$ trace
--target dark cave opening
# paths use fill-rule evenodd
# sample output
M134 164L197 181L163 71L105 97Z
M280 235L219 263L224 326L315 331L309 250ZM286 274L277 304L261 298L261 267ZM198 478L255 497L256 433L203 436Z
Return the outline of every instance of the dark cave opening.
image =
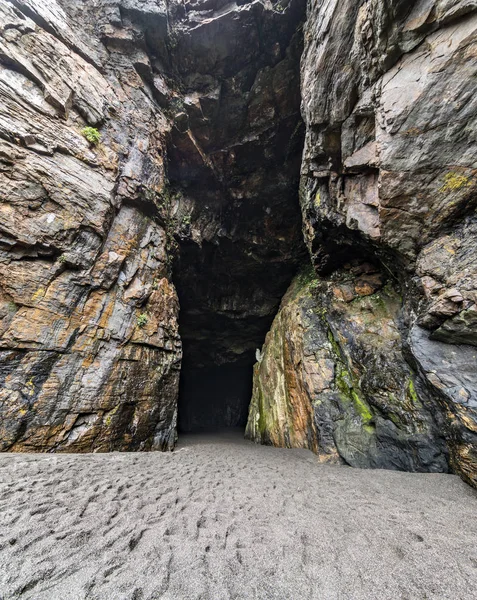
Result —
M166 168L168 184L162 203L167 214L165 227L173 242L173 279L180 303L179 327L183 350L179 396L178 431L185 432L245 426L252 394L253 366L257 349L261 348L283 297L307 252L302 234L302 216L298 195L305 130L301 117L299 64L303 46L302 22L306 5L299 3L286 21L275 15L257 15L260 32L259 45L245 58L230 54L225 61L217 60L195 35L187 38L186 62L172 69L173 76L180 79L184 100L174 107L174 123L167 137ZM234 19L230 29L218 30L213 43L228 48L230 36L243 35L243 23ZM196 72L203 76L184 76Z
M194 243L189 239L180 239L174 266L174 280L180 303L179 330L183 348L178 409L178 433L219 430L226 428L245 428L252 394L253 366L256 360L256 351L261 348L283 297L298 267L302 254L300 242L300 221L297 212L291 212L287 225L293 224L293 234L282 242L283 249L272 239L266 244L253 244L244 236L236 240L220 237L211 242ZM251 206L242 207L236 223L249 218ZM229 222L222 217L220 225L230 227ZM263 219L253 221L260 227Z
M296 243L299 233L299 219L293 219L297 232L293 238L293 252L291 256L282 251L278 260L268 248L259 256L260 246L252 253L245 241L235 242L223 238L214 243L193 244L188 240L181 241L174 267L174 282L178 293L180 305L179 329L183 347L178 408L178 433L202 431L218 431L225 428L245 428L252 394L253 372L257 349L261 348L283 297L297 269L301 256L300 245Z
M178 426L179 433L202 431L214 431L226 428L245 428L247 420L249 405L252 393L252 364L244 365L237 365L229 364L198 368L188 365L186 361L182 366L179 401Z

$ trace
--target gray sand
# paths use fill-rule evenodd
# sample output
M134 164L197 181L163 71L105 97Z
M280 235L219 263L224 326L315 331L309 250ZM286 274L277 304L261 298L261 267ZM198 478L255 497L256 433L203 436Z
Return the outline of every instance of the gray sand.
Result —
M37 600L98 599L237 600L258 599L294 600L361 599L471 599L477 596L477 494L455 476L358 470L319 465L311 452L258 447L230 434L215 437L195 436L184 438L174 454L44 455L0 455L0 599L25 598Z

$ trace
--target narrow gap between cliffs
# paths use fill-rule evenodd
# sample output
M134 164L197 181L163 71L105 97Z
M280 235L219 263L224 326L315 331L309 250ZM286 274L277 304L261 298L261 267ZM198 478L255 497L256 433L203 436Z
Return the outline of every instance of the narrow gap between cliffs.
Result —
M303 48L302 23L305 17L305 2L299 0L284 11L260 10L257 16L260 39L253 38L245 9L230 23L231 29L216 30L209 40L187 35L183 51L170 52L170 74L181 93L169 107L171 123L165 156L167 190L162 195L161 211L167 213L166 229L173 259L172 278L178 293L180 305L179 327L183 348L179 397L178 433L246 426L252 392L253 366L284 295L299 267L308 259L302 233L302 218L298 195L305 130L300 111L300 59ZM238 55L234 50L239 38L248 51ZM178 42L174 47L180 49L184 29L178 28L175 32Z

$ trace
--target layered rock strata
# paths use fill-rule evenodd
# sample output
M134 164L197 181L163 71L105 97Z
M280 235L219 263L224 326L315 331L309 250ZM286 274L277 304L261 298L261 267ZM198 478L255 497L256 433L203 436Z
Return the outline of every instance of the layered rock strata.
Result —
M311 448L323 461L342 461L355 466L455 472L477 484L477 353L476 168L477 107L474 96L477 14L474 1L309 2L306 16L304 0L229 3L224 0L101 0L93 4L65 0L9 0L0 6L0 441L3 451L98 451L173 448L176 439L180 370L182 365L180 412L183 429L244 423L251 394L247 435L264 443ZM256 351L271 328L257 364L251 393L249 375ZM298 267L308 262L308 252L314 272L302 271L278 306Z
M145 204L165 190L164 150L167 121L144 91L132 57L111 54L88 31L87 10L80 28L56 2L8 1L0 6L1 31L0 104L1 169L0 332L1 361L0 436L2 450L98 451L172 448L175 442L181 342L178 333L178 298L171 280L166 227ZM88 143L84 128L100 129L101 143Z
M309 3L305 34L305 48L302 61L302 110L307 129L302 169L301 197L305 239L316 271L322 278L313 299L297 300L300 314L308 305L308 326L298 314L286 331L301 330L301 350L283 360L283 373L299 369L298 382L284 384L289 393L298 386L305 407L293 418L289 399L283 428L272 410L267 421L258 407L270 404L281 383L266 381L267 359L275 343L288 349L289 339L279 332L291 306L286 301L264 347L263 360L256 370L249 435L274 442L294 427L299 429L288 437L291 444L310 446L327 457L335 447L341 459L370 466L377 461L374 442L359 460L348 448L353 436L343 445L342 430L350 412L341 404L348 388L368 403L372 413L355 414L354 429L359 431L359 443L374 437L381 451L385 449L378 435L365 430L385 417L401 432L414 437L413 448L403 462L402 443L396 438L386 450L382 464L389 464L389 452L398 468L427 469L445 468L440 437L445 437L451 467L471 483L477 484L477 422L475 313L477 298L477 269L475 236L477 107L473 90L477 61L477 14L474 2L384 2L372 0L364 3L347 2ZM386 300L394 343L393 360L378 360L380 343L386 345L388 327L371 309L369 325L377 337L371 348L363 344L362 300L354 299L350 290L360 288L360 276L348 273L350 289L340 296L328 290L330 272L340 279L342 265L352 259L370 261L386 274L402 300ZM323 357L307 339L315 330L323 333L323 318L337 345L330 360L334 367L321 374ZM331 384L331 394L315 392L308 373L320 372L318 387ZM432 461L426 449L424 461L417 448L424 438L436 451ZM351 372L345 387L339 383L339 363ZM369 373L380 383L380 400L369 386ZM307 347L312 353L300 367L293 366ZM321 427L323 409L330 413L325 431ZM355 347L361 347L361 356L356 365Z
M442 472L448 469L447 448L441 433L443 420L433 401L407 363L403 354L400 330L400 316L401 299L392 285L371 263L357 263L336 271L329 277L317 279L311 272L305 272L298 276L285 296L278 314L266 339L262 354L254 370L254 389L246 435L260 442L289 447L305 447L315 451L323 462L343 462L356 467Z
M182 410L184 426L245 423L250 391L248 379L256 346L260 345L304 250L297 190L304 130L300 114L299 72L305 4L299 0L280 6L256 0L248 3L117 0L83 4L71 1L8 0L0 8L0 145L1 173L0 338L1 364L0 434L2 450L89 451L173 448L176 437L178 391L182 349L178 326L179 305L172 274L182 299L181 334L185 346L184 391L187 401ZM203 405L187 413L195 394ZM206 410L211 385L215 400Z

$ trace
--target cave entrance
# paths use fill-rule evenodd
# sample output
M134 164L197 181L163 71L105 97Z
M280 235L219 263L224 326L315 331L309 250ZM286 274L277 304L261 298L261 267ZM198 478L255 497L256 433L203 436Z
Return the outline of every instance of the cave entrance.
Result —
M197 368L185 360L182 366L179 400L178 425L179 433L184 433L204 431L216 431L228 428L238 428L245 429L252 392L252 380L253 364L230 364L207 366Z
M227 428L245 428L252 394L253 372L257 349L261 348L283 296L296 270L295 260L276 258L268 248L263 250L264 256L257 256L258 250L242 241L235 242L224 237L213 243L203 242L199 245L186 239L181 241L174 265L174 280L180 303L179 328L183 349L178 409L178 433L219 430Z
M254 29L260 33L245 56L237 56L229 40L243 34L250 14L239 11L239 19L214 34L214 41L205 45L202 34L192 35L180 25L173 30L181 42L178 52L165 52L166 57L157 56L157 66L166 69L165 100L158 99L159 104L167 102L167 112L172 118L165 151L161 157L167 174L167 184L157 201L173 260L173 279L180 302L179 330L183 345L183 357L179 398L179 432L245 425L252 389L252 371L256 350L261 347L281 301L301 261L307 254L302 232L302 215L298 197L305 132L300 110L300 58L303 46L302 21L304 4L281 19L276 11L262 11L253 17Z

